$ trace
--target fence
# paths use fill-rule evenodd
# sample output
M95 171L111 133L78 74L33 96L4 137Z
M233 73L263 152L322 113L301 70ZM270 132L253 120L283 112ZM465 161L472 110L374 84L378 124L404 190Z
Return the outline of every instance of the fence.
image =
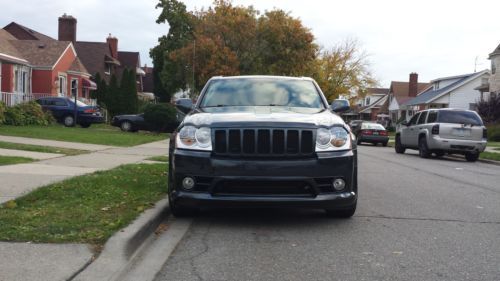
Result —
M44 97L52 96L51 94L43 93L36 93L28 94L18 93L0 92L1 93L1 97L0 101L1 101L10 107L25 102L33 101L34 100ZM97 104L96 100L94 99L86 99L80 98L79 100L89 105L96 106Z

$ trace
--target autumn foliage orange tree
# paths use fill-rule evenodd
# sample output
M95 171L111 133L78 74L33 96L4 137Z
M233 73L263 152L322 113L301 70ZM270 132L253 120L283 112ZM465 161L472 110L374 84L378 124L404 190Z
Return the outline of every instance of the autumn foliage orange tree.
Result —
M162 87L171 94L177 90L189 88L198 93L210 77L221 75L250 75L254 74L267 75L314 76L331 99L348 90L357 82L356 89L361 88L369 81L370 74L365 63L365 57L356 57L357 53L352 53L343 58L337 58L336 54L343 55L347 48L335 48L330 51L320 51L311 30L303 25L301 20L280 9L274 9L261 14L252 7L234 6L230 0L216 0L210 8L193 11L188 11L182 2L175 0L161 0L157 7L163 10L157 22L168 22L170 26L169 34L159 39L159 44L152 51L154 65L158 62ZM353 66L356 60L365 67ZM359 79L352 79L356 74ZM341 73L337 69L347 71Z

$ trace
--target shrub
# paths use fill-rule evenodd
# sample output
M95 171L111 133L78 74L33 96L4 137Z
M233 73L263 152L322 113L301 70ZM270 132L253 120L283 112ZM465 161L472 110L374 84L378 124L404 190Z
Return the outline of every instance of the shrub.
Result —
M491 94L488 100L483 101L479 101L477 104L477 111L482 118L485 123L497 122L500 121L500 95L495 95Z
M144 113L144 118L147 123L152 127L152 129L158 132L165 131L170 131L174 130L178 123L177 120L177 111L173 105L167 104L151 104L146 107Z
M5 121L5 115L6 107L4 103L0 101L0 125L2 125Z
M29 102L27 103L22 103L12 107L8 107L5 112L5 124L10 125L18 126L31 125L47 125L53 122L55 120L50 113L45 113L42 109L40 105L35 102Z
M499 125L492 124L487 126L488 128L488 141L491 141L500 142L500 125Z

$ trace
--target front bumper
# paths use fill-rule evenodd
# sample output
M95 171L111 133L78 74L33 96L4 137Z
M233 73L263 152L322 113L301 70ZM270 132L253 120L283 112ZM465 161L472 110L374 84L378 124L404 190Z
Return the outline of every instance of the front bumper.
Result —
M428 148L432 150L441 150L449 152L461 153L470 152L482 152L486 149L487 142L486 138L480 141L469 140L451 139L440 138L439 136L433 136L429 138Z
M86 114L80 114L77 118L77 122L80 123L88 123L92 124L99 123L104 123L105 121L105 120L104 116L100 115Z
M171 167L169 196L176 204L192 207L294 207L340 209L352 207L357 202L357 161L356 150L339 152L321 152L311 158L268 158L264 159L252 158L223 158L213 156L211 152L205 152L176 149L171 152ZM346 183L346 187L340 192L333 189L331 182L337 178L342 178ZM191 177L195 179L195 187L191 190L182 189L182 180L186 177Z
M359 137L359 141L363 142L378 143L385 143L389 141L389 137L387 136L377 136L371 135L373 136L367 135L360 135Z

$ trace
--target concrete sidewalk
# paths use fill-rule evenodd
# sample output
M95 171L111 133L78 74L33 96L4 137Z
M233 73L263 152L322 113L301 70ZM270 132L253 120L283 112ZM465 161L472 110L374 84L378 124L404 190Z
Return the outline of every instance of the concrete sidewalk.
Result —
M50 153L35 152L22 150L8 149L4 149L0 148L0 156L9 156L22 157L34 159L38 160L42 160L60 157L64 156L64 154Z
M93 147L94 152L80 155L60 157L27 164L0 166L0 203L14 199L40 187L76 176L82 175L101 170L108 170L124 164L141 163L146 159L153 156L163 156L168 154L168 140L155 142L127 148L105 147ZM7 280L66 280L79 270L85 267L93 256L87 245L50 244L6 243L1 242L0 247L0 281ZM90 150L91 147L81 144L71 144L73 148ZM39 140L27 139L26 143L31 144ZM50 142L56 146L61 147L61 142ZM14 141L1 136L0 140L7 141Z
M110 146L94 144L79 143L75 142L59 141L40 139L20 137L6 136L0 135L0 141L6 142L10 142L14 143L36 145L54 147L73 149L93 151L97 151L109 149L115 146Z

